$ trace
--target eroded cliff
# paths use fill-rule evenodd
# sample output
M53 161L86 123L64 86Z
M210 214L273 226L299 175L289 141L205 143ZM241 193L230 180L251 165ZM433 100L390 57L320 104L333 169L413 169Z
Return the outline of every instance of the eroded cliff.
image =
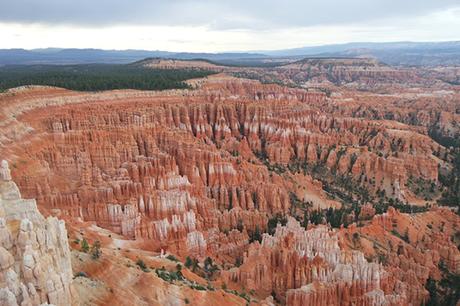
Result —
M52 217L44 218L37 209L35 200L27 200L22 198L18 188L11 178L9 166L7 162L3 160L0 167L0 262L1 266L0 281L0 305L38 305L43 304L70 305L79 301L72 291L72 274L70 253L66 228L64 222Z

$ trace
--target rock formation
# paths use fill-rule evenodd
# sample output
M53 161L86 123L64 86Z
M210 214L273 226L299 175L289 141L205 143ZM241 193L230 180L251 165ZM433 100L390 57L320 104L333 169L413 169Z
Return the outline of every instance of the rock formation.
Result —
M243 72L242 68L196 67L197 63L168 60L150 63L163 69L180 68L218 69L224 73L189 82L194 89L157 92L125 90L94 93L84 93L44 87L23 88L0 94L0 153L11 161L13 177L25 197L37 198L37 207L45 215L58 216L69 223L71 237L98 237L109 254L107 260L87 264L96 276L109 283L119 269L133 273L121 260L133 255L129 251L173 254L183 262L187 256L197 261L195 269L206 272L202 263L209 256L220 271L208 277L214 285L226 284L233 290L248 290L263 305L286 303L290 305L394 305L422 304L429 297L425 287L428 278L440 280L439 262L444 263L449 271L459 271L459 251L451 240L459 221L458 216L435 205L442 188L439 177L453 167L449 148L437 143L432 136L433 128L444 136L454 136L458 127L458 95L453 91L433 92L439 81L421 78L418 72L387 67L368 60L345 61L329 71L326 67L333 63L309 61L272 68L245 68L244 72L280 77L295 88L227 76ZM14 271L18 286L5 283L5 299L13 296L19 305L25 300L22 283L33 302L67 304L71 291L65 228L55 218L44 219L38 212L34 201L22 200L17 186L12 182L7 162L0 166L4 237L2 273L11 280ZM155 276L136 275L137 280L164 287L155 293L134 289L156 301L165 301L168 292L179 289ZM322 214L313 224L309 220L314 213L322 213L327 209L327 213L341 212L339 223L334 230ZM388 207L389 202L404 209L407 202L426 212L406 215ZM394 84L408 79L424 88L410 89ZM394 90L392 95L370 90L376 82L381 90ZM48 281L43 285L43 266L50 267ZM273 228L273 222L289 217L286 225ZM316 81L321 89L303 88ZM122 289L125 302L134 295ZM426 195L424 186L431 186L434 191ZM205 296L218 299L216 292ZM31 282L37 293L28 290ZM115 288L123 283L113 281Z
M69 305L73 302L72 295L72 272L70 260L70 251L64 222L52 217L44 218L38 211L35 200L22 199L16 184L11 180L10 170L7 162L3 160L0 167L0 263L1 267L0 276L0 305L38 305L42 304Z
M227 281L241 283L247 288L267 293L274 292L279 299L286 300L286 305L375 305L377 300L384 301L389 304L399 305L408 303L404 295L387 290L385 295L383 291L389 282L387 272L379 264L367 262L362 253L357 251L346 251L339 246L340 242L337 233L330 231L324 226L308 230L303 229L293 218L289 218L285 227L279 224L273 237L265 233L261 244L250 245L249 250L245 253L242 266L224 272L223 276Z

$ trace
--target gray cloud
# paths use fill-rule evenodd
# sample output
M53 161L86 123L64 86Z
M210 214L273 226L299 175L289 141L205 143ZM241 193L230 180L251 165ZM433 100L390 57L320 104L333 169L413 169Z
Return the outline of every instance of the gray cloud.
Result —
M209 26L215 29L266 29L294 27L303 27L319 25L360 24L370 20L382 20L396 18L411 18L432 12L460 6L458 0L275 0L168 0L164 1L152 0L0 0L0 22L64 24L84 26L137 25L152 25Z

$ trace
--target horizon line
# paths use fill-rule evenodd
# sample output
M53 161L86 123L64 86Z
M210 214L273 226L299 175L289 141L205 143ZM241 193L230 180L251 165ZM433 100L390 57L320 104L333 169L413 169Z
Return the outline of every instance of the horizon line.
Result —
M232 53L236 54L240 53L259 54L263 52L272 52L292 50L307 48L311 48L333 46L343 46L351 44L395 44L402 43L411 44L409 43L418 44L456 43L460 43L460 39L456 40L431 40L433 41L425 40L420 41L414 40L383 41L352 41L341 43L305 45L291 48L276 49L256 50L252 49L250 50L228 51L215 52L207 51L177 51L157 49L134 49L128 48L124 49L110 48L106 49L102 48L84 47L55 47L55 46L36 48L22 48L18 47L4 48L0 48L0 50L23 50L27 51L46 50L56 49L59 50L88 50L111 51L137 51L158 52L181 53L195 53L218 54Z

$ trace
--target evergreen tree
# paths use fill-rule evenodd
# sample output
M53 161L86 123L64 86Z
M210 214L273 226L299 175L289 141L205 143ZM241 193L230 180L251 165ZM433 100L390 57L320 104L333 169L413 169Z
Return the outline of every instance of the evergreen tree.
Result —
M193 263L192 259L188 256L187 256L185 261L185 265L188 269L189 268L193 265Z

